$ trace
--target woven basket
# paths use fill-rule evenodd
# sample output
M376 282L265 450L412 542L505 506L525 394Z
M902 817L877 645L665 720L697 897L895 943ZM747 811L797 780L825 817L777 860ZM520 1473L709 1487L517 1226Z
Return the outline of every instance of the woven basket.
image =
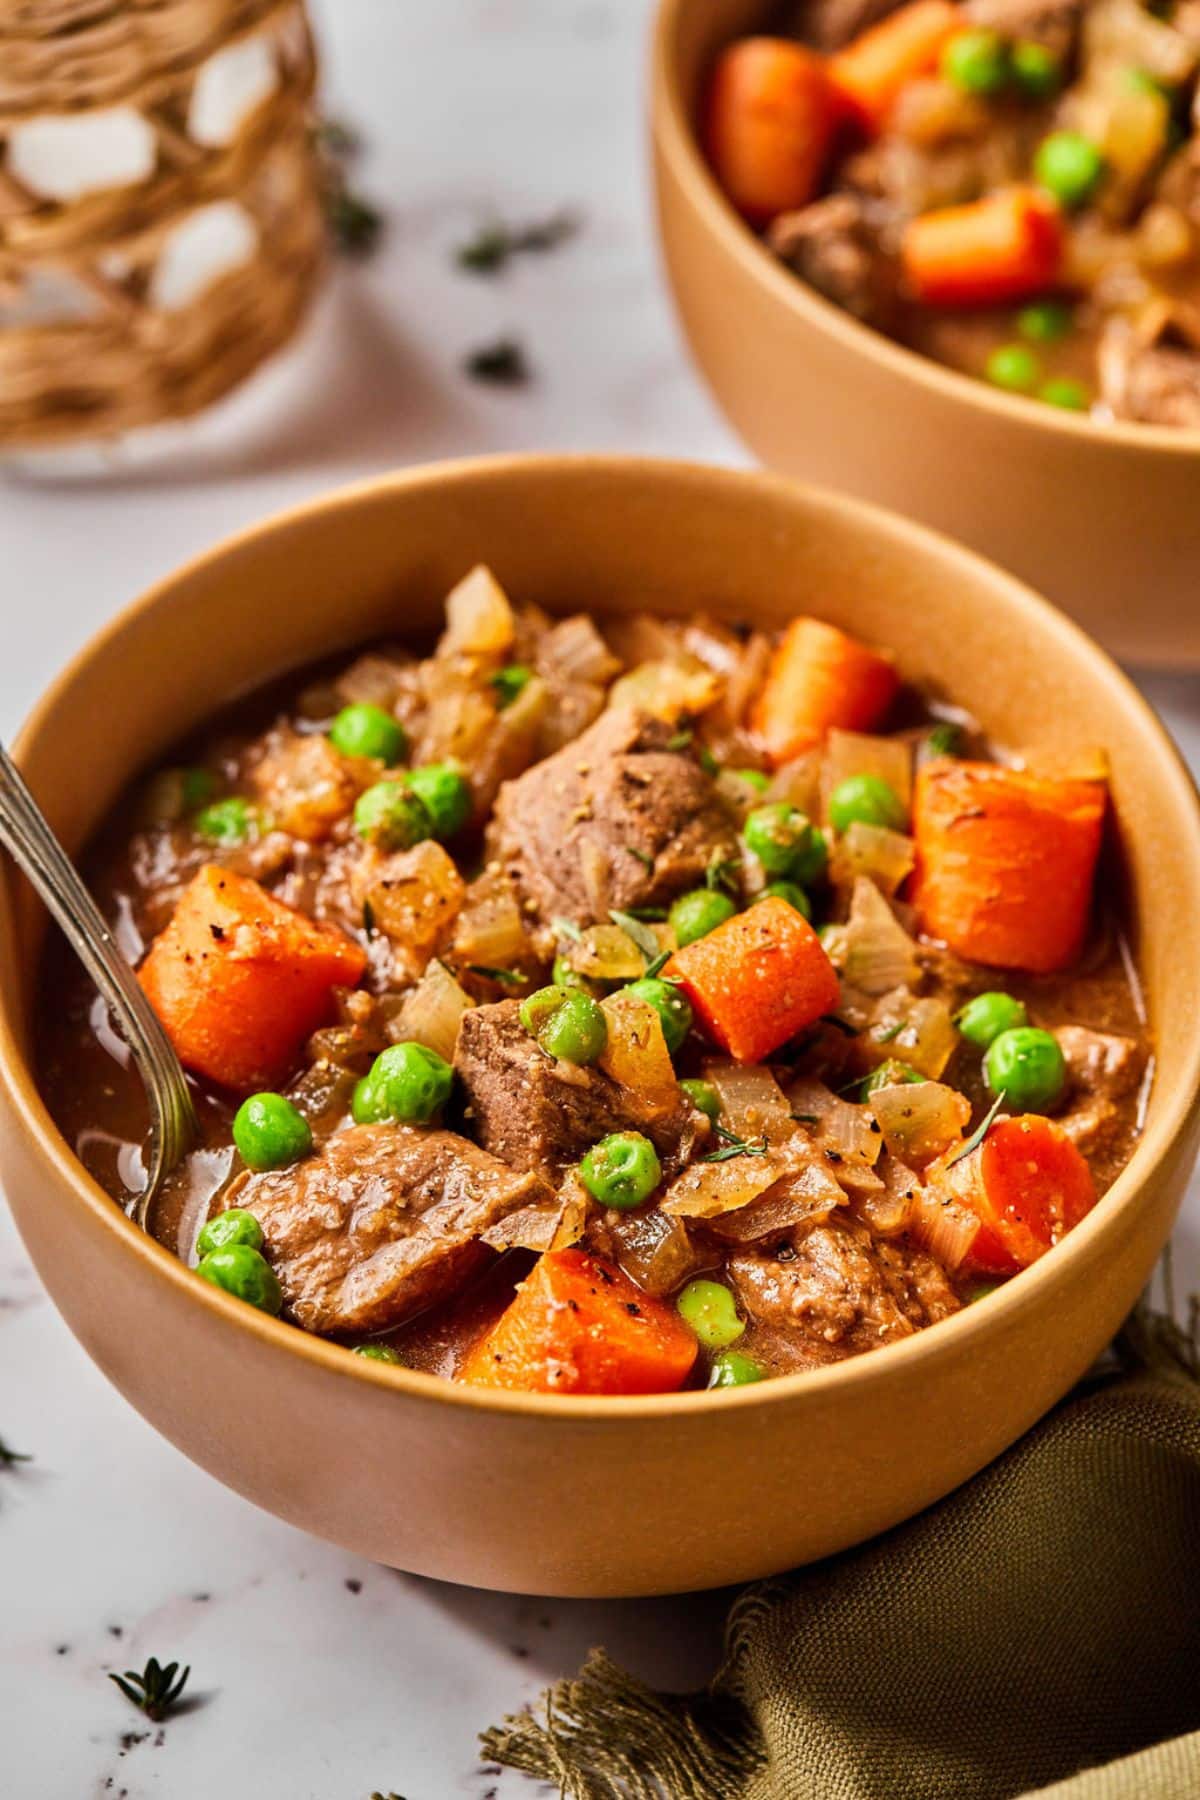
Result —
M316 62L302 0L0 0L0 449L108 436L193 413L224 394L288 338L302 315L322 263L325 227L309 123ZM68 151L79 127L114 130L141 153L137 173L87 192L62 179L64 132ZM166 274L185 239L217 224L243 246L190 287ZM216 128L200 107L223 63L249 56L256 85L241 112ZM58 156L58 184L36 186L28 174L37 150L45 154L49 137Z

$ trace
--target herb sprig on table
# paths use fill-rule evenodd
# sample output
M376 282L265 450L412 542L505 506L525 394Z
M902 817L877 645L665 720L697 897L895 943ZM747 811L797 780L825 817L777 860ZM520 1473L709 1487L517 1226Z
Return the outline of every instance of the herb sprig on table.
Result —
M31 1454L14 1451L0 1437L0 1469L10 1469L21 1463L33 1461Z
M517 386L527 384L531 378L531 370L521 343L513 337L504 337L469 351L463 362L464 371L473 379L499 385Z
M179 1663L174 1661L164 1666L151 1656L141 1673L129 1669L122 1675L110 1672L109 1677L125 1696L151 1720L157 1723L165 1719L178 1705L190 1675L190 1664L179 1673Z
M556 248L578 230L578 220L571 212L559 211L541 220L522 225L511 225L498 220L483 225L474 236L457 246L454 254L457 266L472 273L491 275L505 267L512 257L526 253L543 254Z

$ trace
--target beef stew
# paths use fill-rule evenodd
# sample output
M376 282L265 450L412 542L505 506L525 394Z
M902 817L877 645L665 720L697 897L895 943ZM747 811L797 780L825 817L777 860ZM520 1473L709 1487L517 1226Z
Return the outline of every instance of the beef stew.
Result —
M809 0L778 15L784 35L742 39L718 58L704 102L700 130L721 186L779 258L827 299L915 350L998 387L1097 418L1200 428L1200 11L1191 0L1146 6L1135 0L854 0Z
M448 597L445 632L428 656L387 644L241 703L121 803L89 859L89 878L193 1079L204 1138L158 1204L155 1234L208 1281L356 1352L485 1386L610 1395L741 1384L874 1350L938 1322L1045 1255L1094 1205L1133 1151L1153 1060L1109 852L1104 757L1089 748L1064 767L1001 759L953 706L904 686L892 657L816 619L796 619L779 640L704 618L548 619L477 568ZM60 944L45 968L40 1073L54 1115L94 1176L121 1202L138 1182L143 1102L123 1044Z

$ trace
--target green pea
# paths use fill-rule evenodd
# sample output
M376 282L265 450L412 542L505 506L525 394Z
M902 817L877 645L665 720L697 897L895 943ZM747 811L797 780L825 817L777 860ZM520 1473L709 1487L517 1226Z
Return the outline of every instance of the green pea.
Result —
M538 1031L537 1040L543 1051L554 1058L585 1066L595 1063L603 1053L607 1043L607 1023L605 1015L599 1004L590 996L578 990L570 991Z
M328 734L331 742L341 754L352 757L370 758L391 766L399 762L407 751L407 737L403 728L392 715L379 706L368 703L356 703L345 707L334 718Z
M405 1122L427 1122L450 1098L453 1080L453 1069L445 1059L424 1045L410 1041L388 1047L376 1058L367 1076L356 1085L351 1110L356 1123L367 1123L391 1120Z
M989 991L976 996L964 1005L957 1015L955 1022L960 1033L967 1041L981 1050L986 1050L1002 1032L1023 1027L1029 1022L1024 1004L1003 991Z
M668 920L680 948L705 936L736 913L738 909L733 899L727 894L718 890L705 888L693 890L679 897L670 908Z
M790 879L807 889L819 884L827 874L829 859L829 847L827 835L821 828L813 825L809 840L798 856L789 874Z
M693 1019L692 1009L687 999L674 983L654 977L644 977L628 985L627 991L652 1006L659 1015L668 1052L673 1056L683 1043L692 1027Z
M954 721L939 721L929 732L918 747L918 760L923 763L940 757L956 757L962 754L964 739L964 728Z
M762 771L751 768L745 768L729 771L730 775L758 793L764 793L769 786L769 777Z
M511 664L500 669L491 676L490 683L497 696L497 704L502 711L514 702L533 677L533 670L525 665Z
M811 920L812 912L810 903L802 888L793 881L785 880L777 880L767 885L755 898L755 903L771 898L779 898L785 901L802 915L807 920Z
M518 1016L523 1027L531 1036L537 1037L544 1026L559 1009L568 997L568 992L575 984L557 980L557 973L555 984L543 987L526 996L520 1003ZM557 968L560 959L556 959L555 971Z
M313 1147L312 1132L306 1119L285 1096L272 1092L261 1092L247 1098L238 1109L233 1122L232 1132L235 1145L247 1166L257 1170L275 1169L290 1164L308 1155Z
M966 1297L966 1304L972 1304L982 1300L999 1291L1003 1284L996 1282L980 1282L973 1285Z
M151 823L175 823L211 800L217 789L217 779L209 770L198 767L164 769L155 774L147 784L140 809L143 817Z
M1021 40L1012 47L1009 60L1012 79L1023 97L1035 101L1049 98L1057 92L1062 83L1063 75L1061 59L1052 51L1034 40Z
M1045 403L1067 410L1085 412L1089 410L1091 402L1087 389L1079 382L1070 378L1059 377L1048 380L1039 388L1037 397Z
M659 1158L652 1142L641 1133L629 1132L608 1135L587 1152L580 1165L580 1177L587 1191L602 1205L620 1210L630 1210L643 1204L660 1184L662 1173Z
M1017 317L1017 330L1022 337L1037 343L1053 343L1064 337L1072 330L1073 316L1071 309L1060 301L1048 299L1031 303L1020 311Z
M793 877L810 844L813 828L807 816L789 802L780 801L756 808L747 816L743 829L743 838L748 848L758 859L765 871L772 876Z
M371 1360L395 1366L404 1366L403 1358L392 1345L373 1341L353 1346L353 1353L367 1360Z
M865 1103L875 1091L884 1087L903 1084L919 1084L927 1079L922 1073L898 1059L888 1059L863 1080L859 1087L859 1099Z
M721 1109L719 1096L714 1085L706 1080L695 1078L688 1078L680 1082L680 1088L695 1108L714 1122L718 1119Z
M372 785L359 796L353 814L355 830L365 841L387 852L405 849L434 836L433 822L422 800L398 781L386 780Z
M407 775L405 784L423 805L432 823L433 835L439 840L451 838L465 825L471 815L473 803L469 784L460 771L447 762L412 769Z
M1039 182L1065 210L1074 210L1086 204L1094 194L1105 172L1104 157L1096 145L1077 131L1062 130L1050 134L1039 145L1033 160L1034 174Z
M282 1291L276 1274L259 1250L245 1243L234 1243L211 1251L202 1258L197 1269L198 1276L260 1310L272 1315L278 1315L282 1305Z
M202 1257L213 1251L237 1244L246 1245L255 1250L261 1250L264 1241L261 1225L254 1215L242 1209L231 1208L207 1221L197 1237L197 1253Z
M893 787L881 777L869 773L846 778L834 788L829 801L830 821L837 832L844 833L852 823L857 822L899 831L903 830L907 822L906 809Z
M721 1283L706 1279L694 1279L687 1284L676 1299L677 1310L705 1347L718 1351L725 1349L736 1341L745 1331L745 1323L737 1314L735 1299L731 1290Z
M1010 63L1007 45L997 33L983 28L959 32L946 45L941 58L941 74L962 91L983 96L996 94L1006 87L1010 78Z
M262 815L257 807L242 796L228 796L204 807L194 815L193 828L197 834L211 842L227 846L232 846L254 841L260 834L263 824Z
M726 1349L711 1358L708 1385L709 1389L743 1386L762 1381L765 1377L765 1372L759 1363L744 1353Z
M1000 1096L1018 1112L1048 1112L1061 1097L1066 1084L1065 1060L1057 1040L1048 1032L1034 1027L1019 1027L1002 1032L989 1046L984 1059L985 1081L993 1095Z
M1032 350L1022 344L1010 344L997 347L988 357L985 366L985 377L991 384L1010 392L1029 393L1036 387L1042 375L1040 362Z

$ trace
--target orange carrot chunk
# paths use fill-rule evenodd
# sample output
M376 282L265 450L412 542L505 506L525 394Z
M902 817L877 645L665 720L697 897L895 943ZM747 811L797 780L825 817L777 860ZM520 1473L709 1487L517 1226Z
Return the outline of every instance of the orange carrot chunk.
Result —
M717 1044L739 1062L756 1063L839 1004L839 979L811 925L785 900L773 896L736 915L674 954L663 973L678 980L700 1025Z
M912 218L904 229L900 255L907 287L921 303L944 306L985 306L1005 303L1045 291L1058 277L1063 247L1063 231L1060 213L1049 198L1033 187L1018 186L1001 190L969 204L938 209Z
M829 67L830 80L845 109L864 132L873 136L881 129L899 93L910 81L935 67L944 44L964 26L963 13L948 0L914 0L860 34L832 58Z
M308 1035L331 1015L333 988L356 984L367 963L364 951L337 928L316 923L268 894L257 882L214 865L203 866L179 898L172 919L154 943L138 975L184 1066L235 1091L268 1086L285 1073Z
M1087 931L1094 875L1107 799L1104 782L1050 778L986 763L937 759L918 772L913 812L916 858L912 895L924 930L968 960L1044 974L1067 967L1078 957Z
M1093 1208L1097 1197L1089 1166L1078 1148L1057 1123L1041 1115L1029 1114L1002 1120L991 1127L980 1148L939 1171L930 1170L937 1186L971 1210L979 1221L979 1228L962 1267L988 1275L1008 1275L1023 1269L1046 1253Z
M893 662L882 653L863 644L833 626L814 618L802 617L792 621L774 655L750 722L772 761L778 765L819 743L831 728L867 732L881 720L898 689L899 679Z
M777 213L802 206L817 194L834 126L835 104L823 61L794 41L755 36L733 44L717 60L709 86L704 117L704 140L709 160L726 195L751 223L765 224Z
M625 1395L676 1391L687 1378L698 1352L697 1340L673 1308L644 1294L616 1265L577 1248L543 1254L498 1322L475 1343L457 1371L457 1379L477 1385L546 1393Z

